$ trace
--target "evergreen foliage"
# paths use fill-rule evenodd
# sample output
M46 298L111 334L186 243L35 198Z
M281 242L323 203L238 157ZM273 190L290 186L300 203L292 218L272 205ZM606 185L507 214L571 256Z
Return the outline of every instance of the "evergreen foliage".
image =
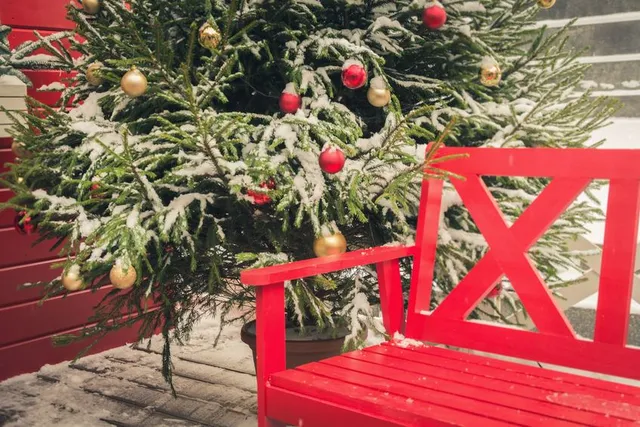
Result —
M11 50L9 44L8 37L11 31L11 28L5 25L0 24L0 77L7 75L9 75L17 77L26 84L30 84L29 80L20 70L16 69L11 60Z
M440 31L428 31L419 19L426 1L342 0L131 0L129 10L121 0L103 0L100 13L92 17L72 7L68 11L85 43L78 43L72 33L43 38L19 49L18 54L28 63L27 53L43 46L51 52L51 67L79 71L75 83L64 92L61 111L30 101L32 108L14 128L15 136L33 155L20 160L3 179L17 195L5 207L27 211L38 223L44 238L58 238L69 270L76 263L87 286L96 289L107 284L110 269L116 261L135 268L139 278L131 292L113 291L96 312L97 326L84 334L99 336L135 321L143 325L142 334L161 328L165 336L165 377L170 378L169 331L180 342L200 315L214 310L230 321L232 306L252 307L253 295L237 281L241 269L313 257L314 238L337 228L346 236L350 250L390 243L411 243L427 143L447 135L447 145L509 147L532 146L583 147L592 131L604 125L616 107L612 100L573 94L587 67L575 61L579 53L564 48L568 29L550 33L534 25L538 9L534 0L443 1L449 21ZM366 269L343 275L320 277L287 284L288 319L304 325L330 326L337 322L351 326L354 338L359 327L358 314L367 314L377 298L374 273ZM452 188L447 186L435 286L446 293L487 248ZM567 239L581 232L599 211L588 203L577 203L531 251L544 277L561 286L560 271L577 264L564 246ZM340 74L344 61L361 60L371 77L382 76L394 95L387 108L375 108L367 102L366 89L350 90L341 85ZM508 218L516 218L544 185L544 181L500 178L487 181ZM143 97L131 99L120 88L120 79L133 64L147 76L150 88ZM333 176L321 172L317 157L326 146L340 147L349 158L343 171ZM303 98L303 108L295 114L280 114L277 104L280 93L291 81ZM480 66L491 60L501 65L504 80L496 87L484 87L479 80ZM198 43L198 30L206 21L221 31L220 47L208 50ZM91 87L84 76L88 64L101 61L103 84ZM75 61L59 42L64 36L83 57ZM273 202L259 207L249 192L267 193ZM44 284L48 296L65 292L58 280ZM122 320L122 310L134 310L140 316ZM455 118L458 123L448 132L445 127ZM260 185L273 179L274 190Z

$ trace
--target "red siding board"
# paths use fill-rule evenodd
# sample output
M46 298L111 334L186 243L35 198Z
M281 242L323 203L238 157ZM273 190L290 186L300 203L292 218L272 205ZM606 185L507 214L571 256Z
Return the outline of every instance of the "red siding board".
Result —
M11 149L0 149L0 173L4 172L8 170L7 163L13 163L15 159L15 155L12 153Z
M3 228L12 226L15 217L15 213L11 210L0 210L0 228ZM0 203L6 202L14 195L11 191L7 189L0 189Z
M50 251L51 247L55 244L55 240L46 241L33 247L33 243L38 240L40 236L36 234L32 235L22 235L17 233L15 229L12 227L0 230L0 268L53 259L58 258L59 250Z
M58 82L68 85L69 81L67 81L78 73L73 72L69 73L58 70L23 70L25 75L30 79L33 85L27 89L27 94L39 101L47 105L52 106L56 105L61 95L60 91L44 92L37 90L43 86Z
M93 341L87 340L60 347L53 346L51 336L46 336L5 347L0 349L0 381L4 380L13 376L36 371L44 364L55 364L71 360L88 345ZM132 327L121 329L111 333L101 340L87 354L95 354L116 347L137 341L138 328ZM78 328L64 332L69 333L78 332L83 328Z
M61 272L61 268L52 269L52 265L65 259L56 259L25 265L3 268L0 269L0 307L5 307L39 300L42 296L42 289L38 287L21 288L24 283L34 283L42 281L49 281L59 276ZM73 302L73 300L68 301Z
M0 138L0 149L6 148L10 148L11 147L12 139L13 138L7 137L3 138Z
M59 30L73 29L76 25L67 19L67 12L66 8L70 1L68 0L29 0L28 4L23 0L2 0L2 4L0 7L0 22L11 27Z

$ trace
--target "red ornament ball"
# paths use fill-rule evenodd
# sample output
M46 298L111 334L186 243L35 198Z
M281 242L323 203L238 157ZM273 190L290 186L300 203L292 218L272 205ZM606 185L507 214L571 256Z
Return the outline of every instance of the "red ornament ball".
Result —
M30 235L34 233L37 229L37 225L33 221L31 217L27 215L26 211L20 211L14 219L14 228L19 234L26 235Z
M247 195L253 198L253 203L258 206L262 206L272 202L271 198L268 194L258 191L251 190L247 190ZM276 188L275 180L270 179L269 180L260 184L260 187L272 190Z
M367 72L364 66L360 62L356 61L347 61L343 67L341 76L344 86L350 89L356 89L360 88L366 84L367 80Z
M446 23L447 19L447 14L445 9L439 4L435 4L425 7L422 18L425 26L430 29L434 30L439 29Z
M302 101L302 97L293 90L289 86L280 94L279 104L281 111L286 114L292 114L296 113L301 106Z
M346 158L342 150L336 147L332 147L322 151L319 158L319 163L322 170L327 173L331 174L335 174L341 171L344 167Z

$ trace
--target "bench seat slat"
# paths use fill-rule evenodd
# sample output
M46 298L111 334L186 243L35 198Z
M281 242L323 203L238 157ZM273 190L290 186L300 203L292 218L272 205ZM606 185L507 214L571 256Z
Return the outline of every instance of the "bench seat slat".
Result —
M640 418L640 402L635 395L626 395L615 388L618 384L577 376L451 350L431 347L401 348L387 343L274 374L270 379L267 397L268 403L271 388L309 397L309 405L333 404L352 408L357 413L383 417L408 426L454 425L463 426L502 426L506 425L535 426L614 426L635 425ZM289 407L293 417L297 408Z
M524 374L524 377L529 385L538 378L545 380L552 380L564 384L562 387L572 387L574 386L588 388L590 393L611 392L624 394L626 398L634 399L635 404L640 405L640 389L632 386L620 383L600 380L594 378L555 371L517 363L512 363L501 360L480 355L457 351L453 351L442 348L430 346L416 348L416 351L427 354L462 361L466 368L471 368L470 364L489 367L501 371L505 369ZM575 391L574 387L565 389L571 392ZM558 385L557 388L562 386Z
M566 393L549 387L544 388L513 381L511 375L507 376L501 371L490 372L489 376L477 372L472 367L465 369L461 363L452 359L432 358L418 357L420 362L398 357L396 352L380 353L373 351L352 352L339 359L330 359L325 362L334 365L347 365L343 360L348 359L364 362L361 369L368 369L392 379L396 378L400 381L408 380L413 383L427 387L436 386L440 390L471 397L477 396L482 400L521 409L528 401L528 411L549 415L561 419L596 425L610 425L610 415L632 420L627 411L620 411L598 405L583 410L575 408L572 404L561 401L550 401L550 395ZM612 400L620 400L620 394L609 393L607 397ZM588 389L574 389L574 393L582 395L589 393ZM405 370L407 375L399 374ZM405 353L410 351L398 349Z

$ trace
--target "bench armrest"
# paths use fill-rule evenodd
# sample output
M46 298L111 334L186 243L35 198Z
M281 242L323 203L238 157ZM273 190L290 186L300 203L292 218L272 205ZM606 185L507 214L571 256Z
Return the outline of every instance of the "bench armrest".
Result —
M258 269L241 271L241 280L243 284L254 286L262 286L314 276L343 270L359 266L374 264L378 264L382 262L395 260L406 257L413 256L415 247L399 246L384 246L364 250L360 250L338 255L311 259L272 266Z

